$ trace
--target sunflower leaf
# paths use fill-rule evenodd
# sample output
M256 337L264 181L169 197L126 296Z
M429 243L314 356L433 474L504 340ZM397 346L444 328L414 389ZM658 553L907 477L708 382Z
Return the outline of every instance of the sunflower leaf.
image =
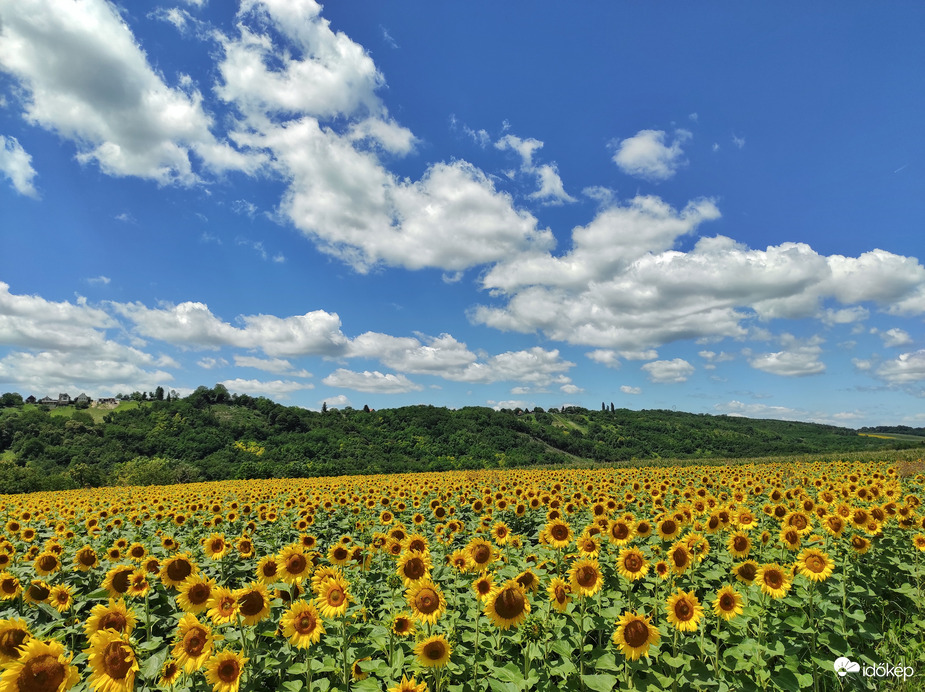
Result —
M610 692L618 687L618 677L608 674L589 674L580 677L585 686L596 692Z

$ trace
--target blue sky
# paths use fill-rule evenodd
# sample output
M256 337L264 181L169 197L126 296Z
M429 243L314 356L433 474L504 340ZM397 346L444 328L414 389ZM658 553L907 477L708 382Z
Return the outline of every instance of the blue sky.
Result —
M925 269L921 261L925 223L924 6L914 2L715 6L678 3L495 4L353 1L322 6L310 0L111 3L100 0L0 0L0 391L101 396L165 386L184 394L203 383L303 406L489 405L660 408L860 425L925 425Z

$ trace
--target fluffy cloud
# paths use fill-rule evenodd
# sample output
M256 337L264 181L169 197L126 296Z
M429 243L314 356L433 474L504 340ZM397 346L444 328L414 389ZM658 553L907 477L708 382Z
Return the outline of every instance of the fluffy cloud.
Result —
M559 205L577 200L566 192L556 164L545 164L537 166L534 162L534 152L543 147L543 142L532 138L524 139L508 133L495 143L495 147L500 150L510 150L516 152L521 158L520 172L536 177L537 189L528 197L547 205Z
M641 368L648 376L651 381L655 383L682 383L686 381L695 370L694 366L682 358L677 358L670 360L659 360L644 364Z
M905 330L898 328L892 328L880 334L880 335L885 347L899 347L911 344L913 341L910 335Z
M825 365L819 359L822 353L821 339L813 338L806 341L801 341L788 334L783 334L781 340L784 350L756 355L749 359L749 364L755 368L773 374L791 377L812 375L819 374L825 371Z
M214 348L229 346L250 349L260 349L269 356L325 355L340 354L348 340L340 330L340 318L335 314L319 310L300 315L281 318L273 315L251 315L238 317L241 327L236 327L218 318L202 303L189 301L176 305L164 305L158 308L149 308L140 303L111 303L113 309L133 322L137 333L180 346Z
M315 386L309 383L285 380L262 381L253 379L246 379L236 378L221 382L232 393L245 393L250 395L263 396L276 399L285 399L295 392L311 389Z
M107 175L147 177L160 183L189 184L197 180L190 157L193 152L213 170L255 170L261 158L247 155L216 139L211 130L212 123L201 104L202 97L187 78L180 78L180 88L170 88L148 63L145 55L115 8L102 0L82 0L62 3L51 0L24 0L5 4L0 32L0 68L17 79L22 86L25 119L73 141L78 147L78 159L83 162L96 161Z
M365 392L380 393L401 393L420 390L421 386L416 384L403 375L391 373L384 373L377 371L369 371L357 372L341 368L336 370L322 380L325 385Z
M686 162L683 156L682 144L692 136L690 132L685 130L676 130L670 144L666 144L667 134L663 130L640 130L636 135L620 141L612 158L623 173L654 182L659 182L671 178Z
M642 393L642 389L638 387L634 386L627 385L623 385L619 388L621 392L628 395L638 395Z
M876 370L876 375L890 384L901 385L912 385L925 381L925 349L901 354L896 358L882 363Z
M247 367L282 375L287 375L293 377L311 377L312 374L303 369L297 371L288 360L278 358L268 359L264 359L251 356L245 356L235 355L234 358L235 365L239 367Z
M36 172L31 165L32 157L23 148L15 137L6 137L0 134L0 173L9 180L15 190L22 195L37 198L38 194L33 183Z

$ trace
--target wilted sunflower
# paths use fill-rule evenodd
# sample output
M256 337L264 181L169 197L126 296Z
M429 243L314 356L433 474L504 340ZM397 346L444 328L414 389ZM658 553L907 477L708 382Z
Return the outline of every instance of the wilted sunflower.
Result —
M408 589L406 598L414 618L421 622L433 624L445 613L447 605L445 598L440 588L430 580L426 579L418 582Z
M80 677L76 667L71 665L72 656L66 653L63 645L56 641L45 642L31 638L20 650L19 659L5 663L0 674L0 692L64 692L78 683Z
M598 561L593 559L581 559L574 562L570 568L568 573L570 586L572 593L581 596L593 596L603 587L603 578Z
M743 610L743 596L731 586L726 585L718 591L713 604L713 610L716 616L728 621L742 614Z
M32 636L30 632L26 621L18 618L14 618L6 620L0 620L0 665L11 661L18 660L22 652L21 647L30 640Z
M409 680L405 675L403 675L400 682L395 686L388 688L388 692L427 692L427 686L426 682L417 683L413 675Z
M349 592L347 581L342 578L336 577L325 580L320 587L316 600L320 611L323 616L327 618L335 618L344 615L352 598Z
M90 639L89 646L84 652L88 655L91 672L89 683L92 689L104 692L129 692L134 689L135 677L140 668L135 652L127 635L108 629L97 631Z
M444 667L448 662L452 651L449 643L443 635L439 634L427 638L418 643L414 648L418 663L424 667Z
M213 686L213 692L237 692L239 687L245 664L249 660L238 653L230 650L225 650L215 654L209 658L205 665L205 675L207 682Z
M679 589L676 593L670 596L667 601L668 622L681 632L692 632L698 629L700 619L703 615L703 609L694 591L686 592Z
M648 573L649 566L642 551L634 547L621 549L617 561L617 566L619 574L629 581L634 581L643 577Z
M306 648L319 641L321 636L324 632L324 626L318 611L314 605L303 600L299 600L291 604L280 620L283 635L287 637L292 645L298 648Z
M177 662L187 673L191 673L201 668L211 655L214 644L214 638L209 626L199 622L195 615L187 613L179 620L176 636L176 640L172 653Z
M271 597L265 585L257 581L235 591L234 595L237 601L240 614L244 625L249 626L256 624L268 616L270 612Z
M520 583L513 579L507 581L504 585L495 588L485 600L484 613L498 629L505 630L512 626L517 626L525 619L531 608L526 591Z
M224 586L219 586L212 590L207 604L208 608L207 614L215 624L224 624L235 620L239 611L239 604L232 590Z
M762 591L775 599L783 598L792 586L792 582L791 571L773 562L773 564L765 564L758 568L755 577L755 582L759 584Z
M617 624L617 628L613 636L613 642L628 659L637 660L644 655L648 656L649 647L658 644L660 637L658 629L650 623L650 618L636 613L627 611L621 617Z
M106 604L96 604L91 610L84 627L85 636L89 641L95 633L109 628L119 633L132 634L137 619L133 610L128 608L123 599L111 600Z
M190 613L197 614L207 609L209 601L216 586L215 580L202 574L196 574L187 578L178 588L177 603L183 611Z
M828 554L820 550L813 548L808 548L801 551L796 562L798 572L812 581L817 582L826 580L834 572L834 564Z

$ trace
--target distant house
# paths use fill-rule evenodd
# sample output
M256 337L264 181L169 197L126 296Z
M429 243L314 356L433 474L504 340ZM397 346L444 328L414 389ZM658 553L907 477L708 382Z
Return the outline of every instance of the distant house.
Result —
M25 403L31 404L35 404L37 400L36 399L34 395L30 395L26 398Z
M91 398L84 393L79 394L72 402L79 405L87 404L86 405L90 404Z
M71 397L66 393L59 393L57 403L59 405L68 405L72 403Z
M118 405L119 401L114 397L108 397L104 398L100 398L96 401L98 406L114 406Z
M58 399L53 399L49 396L45 396L37 402L38 404L53 407L58 405Z

